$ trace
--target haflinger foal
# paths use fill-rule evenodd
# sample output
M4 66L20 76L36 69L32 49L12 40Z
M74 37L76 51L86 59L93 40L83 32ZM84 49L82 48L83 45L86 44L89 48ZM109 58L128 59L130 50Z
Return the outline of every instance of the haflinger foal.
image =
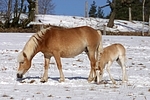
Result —
M117 44L113 44L109 46L104 48L103 51L104 52L101 52L99 56L101 57L98 59L98 68L96 69L97 83L98 84L100 84L101 79L102 80L104 68L106 67L106 69L113 84L116 84L115 80L113 78L110 73L110 67L115 60L121 67L122 69L122 82L124 82L128 80L127 78L126 69L125 63L126 57L125 53L126 51L123 45L121 44L115 43Z
M90 27L86 26L82 26L80 27L66 29L52 28L54 27L44 29L38 32L32 36L31 37L26 44L23 49L18 56L18 60L19 66L17 73L17 78L22 78L24 74L28 71L31 66L31 62L33 57L39 52L41 52L43 53L45 62L44 67L44 73L42 79L41 77L41 82L45 82L48 81L48 69L50 61L50 58L53 56L55 58L57 66L59 71L60 77L60 82L66 81L62 70L61 57L64 58L70 58L76 56L80 54L84 51L86 51L87 54L90 61L91 67L90 73L88 79L89 82L93 81L95 78L96 74L95 69L96 63L96 59L95 55L97 55L98 51L102 51L99 49L102 49L102 37L100 31L98 31Z

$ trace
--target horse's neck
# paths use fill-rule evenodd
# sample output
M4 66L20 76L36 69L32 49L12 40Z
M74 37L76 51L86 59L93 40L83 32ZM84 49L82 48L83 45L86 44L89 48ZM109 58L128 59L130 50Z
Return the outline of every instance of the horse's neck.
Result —
M23 50L23 51L26 55L29 60L33 60L32 59L39 51L39 47L37 43L36 46L33 40L31 40L27 42Z

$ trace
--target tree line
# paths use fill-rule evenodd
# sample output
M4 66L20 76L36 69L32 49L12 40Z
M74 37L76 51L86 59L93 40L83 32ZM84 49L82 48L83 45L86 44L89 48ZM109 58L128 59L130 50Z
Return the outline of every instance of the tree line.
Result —
M142 8L143 4L143 0L111 0L113 1L107 0L106 5L100 6L101 5L96 5L96 3L94 0L93 3L91 5L89 12L89 17L93 17L97 18L95 17L101 18L105 18L109 19L110 18L112 13L113 13L113 10L115 10L115 19L128 20L129 20L129 8L131 8L131 20L143 21L141 20L143 20L143 16L142 13L143 15ZM150 0L145 0L144 13L145 17L145 21L147 21L148 22L150 14ZM109 14L105 16L104 15L103 8L107 7L105 6L109 6L111 10L110 14Z
M19 27L26 28L29 23L34 20L35 13L36 14L53 14L54 8L55 8L55 4L52 3L52 0L0 0L0 27L8 28L13 27ZM90 7L89 13L89 17L100 18L105 18L109 19L109 21L107 25L109 27L113 27L114 23L114 19L129 20L129 18L131 22L131 20L135 20L142 21L143 19L143 10L142 12L143 2L145 1L144 10L144 17L145 21L147 21L149 20L150 12L150 0L111 0L107 0L106 5L101 5L103 6L98 5L97 6L95 1L94 0ZM103 9L103 8L107 7L108 5L111 9L110 14L106 15L104 14ZM27 16L26 19L22 19L22 14L26 15ZM5 21L4 23L2 19L6 20ZM38 5L38 9L36 8Z
M13 27L21 27L23 28L27 27L27 26L30 22L34 20L35 13L36 14L52 14L55 6L52 2L52 0L1 0L0 3L0 17L1 15L0 27L8 28ZM24 17L27 16L26 18L22 18L20 17ZM37 5L39 9L37 11ZM4 20L5 22L3 23L2 21Z

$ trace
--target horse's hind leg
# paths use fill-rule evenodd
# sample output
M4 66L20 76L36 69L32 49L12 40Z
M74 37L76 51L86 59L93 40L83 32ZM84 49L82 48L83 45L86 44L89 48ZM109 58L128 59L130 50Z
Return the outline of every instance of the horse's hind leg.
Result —
M48 81L48 70L50 59L51 58L45 57L44 61L45 59L44 72L43 76L40 81L43 82L43 83Z
M90 73L88 78L88 82L90 82L94 80L96 76L95 68L96 64L95 53L95 51L88 50L90 51L88 51L88 55L90 62L91 68Z
M101 73L100 70L96 70L96 77L95 82L97 82L97 84L100 84L101 80L102 82L103 74L103 69Z
M118 60L117 59L117 63L121 66L122 70L122 82L128 81L126 70L125 61L125 57L124 56L120 56Z

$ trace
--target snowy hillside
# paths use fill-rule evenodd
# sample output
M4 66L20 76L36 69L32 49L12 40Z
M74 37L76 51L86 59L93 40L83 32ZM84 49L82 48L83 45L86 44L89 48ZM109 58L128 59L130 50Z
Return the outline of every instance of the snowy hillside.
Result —
M75 17L71 16L55 15L36 15L35 22L31 22L30 25L33 24L39 24L50 25L48 24L52 25L64 27L71 28L71 27L86 26L90 26L96 29L104 30L103 29L105 24L106 26L108 22L108 19L94 18L88 18L73 16ZM113 28L108 28L107 26L106 31L117 32L141 32L142 30L142 22L136 21L131 22L123 20L115 20L115 24ZM149 27L145 23L144 27L144 31L147 32L148 32Z
M73 58L65 58L61 59L62 61L63 71L66 79L65 82L61 83L58 82L59 77L59 73L54 59L51 60L48 74L49 78L47 83L40 83L40 79L43 74L44 66L43 54L39 53L34 57L32 65L29 71L24 75L24 80L20 81L16 81L16 72L18 67L17 58L18 54L23 48L25 44L32 35L32 33L0 33L0 100L150 100L150 41L149 37L133 36L103 36L103 43L104 47L105 47L113 43L120 43L124 45L126 49L127 53L127 63L126 61L127 68L127 72L129 81L125 84L122 84L121 79L122 79L121 68L116 62L111 67L111 73L117 83L115 88L109 78L108 74L105 70L103 79L107 81L107 84L102 84L98 85L93 83L88 83L87 80L89 74L90 68L89 60L87 56L84 52L81 54Z

